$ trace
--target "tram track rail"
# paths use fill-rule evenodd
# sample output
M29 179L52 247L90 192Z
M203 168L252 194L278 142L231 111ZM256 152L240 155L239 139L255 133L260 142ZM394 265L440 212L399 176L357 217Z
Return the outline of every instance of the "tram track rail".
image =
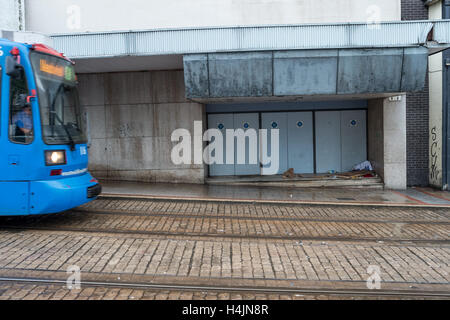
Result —
M450 239L421 239L399 238L382 238L360 237L347 237L325 236L291 235L293 236L271 235L257 235L235 234L194 232L175 232L153 231L129 230L105 229L95 229L59 227L44 227L35 226L31 227L23 226L6 226L0 225L0 230L9 231L40 231L63 232L98 234L112 234L129 235L152 236L177 237L183 237L222 238L246 240L258 240L301 241L330 241L353 242L374 242L427 244L450 245Z
M358 220L365 221L389 221L410 222L417 221L430 222L434 221L439 222L450 222L450 208L417 208L393 207L389 208L371 207L364 207L356 208L352 206L312 205L246 203L238 204L234 203L200 202L181 200L169 201L162 199L151 200L151 199L126 200L118 199L98 199L96 201L75 209L80 211L83 210L102 212L116 212L120 213L125 212L132 214L141 214L150 212L160 214L174 213L179 212L179 208L186 208L187 211L198 211L193 215L215 216L220 215L234 217L237 207L242 217L263 218L267 217L280 218L286 217L290 218L313 219L327 219L339 221L354 221ZM276 207L279 214L275 215L269 212L267 212ZM414 218L418 216L425 216L421 219ZM228 210L231 213L225 214L223 212ZM397 218L393 219L392 214ZM409 221L405 216L410 217ZM241 213L246 210L245 214Z
M360 297L397 297L420 298L437 298L450 299L450 292L444 291L405 290L395 290L391 289L385 290L353 289L338 288L340 289L322 288L315 289L309 288L280 287L234 286L206 285L196 285L161 283L118 282L108 281L92 281L80 280L79 285L83 287L121 288L141 290L159 290L182 291L199 291L206 292L210 291L217 292L243 293L264 294L289 294L312 295L330 295ZM67 281L59 279L14 277L0 277L0 282L10 282L28 284L53 285L67 285Z
M431 208L435 209L440 208L449 210L450 206L445 204L430 204L414 203L366 202L333 201L307 200L288 200L266 199L243 199L229 198L193 197L185 196L181 197L177 196L152 195L130 194L115 194L103 193L97 198L101 200L121 200L144 201L160 201L183 202L197 202L204 203L227 204L239 204L246 205L250 204L265 205L290 206L294 205L303 206L326 206L349 207L370 207L387 208L424 209Z
M156 236L210 237L238 239L297 240L342 241L373 241L450 244L450 219L446 219L448 213L434 210L428 211L417 217L417 213L403 210L394 211L389 219L390 212L362 209L361 216L357 216L360 211L348 210L340 208L335 211L326 207L307 208L296 211L297 207L289 207L282 209L272 206L255 207L246 205L229 207L205 206L201 204L185 204L181 206L165 201L100 201L96 203L54 215L10 217L0 219L0 230L29 230L121 234Z
M450 220L437 220L433 221L427 220L407 220L363 219L346 219L344 218L340 219L324 218L296 217L292 216L288 217L278 216L267 216L263 217L259 216L244 216L213 214L184 214L161 212L148 213L139 211L130 211L112 210L108 211L104 210L96 210L74 209L71 212L105 215L133 216L138 217L160 217L183 218L197 218L204 219L202 218L211 219L209 218L232 220L253 220L276 221L308 221L315 222L360 223L379 223L386 224L395 223L414 224L437 225L450 225Z

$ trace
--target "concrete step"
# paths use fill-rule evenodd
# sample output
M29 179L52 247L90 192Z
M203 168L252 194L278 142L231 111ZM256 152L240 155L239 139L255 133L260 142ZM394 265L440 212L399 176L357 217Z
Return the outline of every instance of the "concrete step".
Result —
M271 180L267 179L243 178L237 176L235 180L229 177L222 178L218 177L211 178L207 178L206 183L210 185L244 186L282 187L291 188L360 188L383 189L384 185L381 178L377 177L356 179L324 178L315 178L286 179L282 180L276 179Z

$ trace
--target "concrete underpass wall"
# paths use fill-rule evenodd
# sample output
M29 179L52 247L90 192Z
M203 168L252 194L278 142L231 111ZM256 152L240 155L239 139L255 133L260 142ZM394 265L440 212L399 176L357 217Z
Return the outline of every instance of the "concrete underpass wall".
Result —
M193 133L194 120L203 120L205 107L201 104L188 102L184 97L183 71L153 71L151 72L136 72L83 74L79 75L81 103L85 109L87 119L90 142L89 154L90 158L89 168L96 177L101 179L152 182L175 182L204 183L204 165L173 165L170 156L173 144L170 139L173 129L184 128Z

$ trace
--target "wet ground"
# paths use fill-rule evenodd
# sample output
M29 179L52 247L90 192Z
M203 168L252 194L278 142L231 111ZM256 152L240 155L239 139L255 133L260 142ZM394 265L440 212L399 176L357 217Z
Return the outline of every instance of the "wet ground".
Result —
M420 206L429 205L450 207L450 192L436 190L429 188L410 188L404 191L383 190L359 188L352 189L330 188L285 188L250 186L229 186L186 184L145 183L125 182L102 182L104 196L140 196L150 198L160 198L160 197L185 199L228 200L268 201L302 203L349 204L378 205L403 205Z

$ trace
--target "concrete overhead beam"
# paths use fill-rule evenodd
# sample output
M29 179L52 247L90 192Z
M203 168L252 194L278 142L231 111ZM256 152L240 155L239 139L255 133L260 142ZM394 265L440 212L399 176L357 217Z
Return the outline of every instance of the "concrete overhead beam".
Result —
M208 99L246 97L303 96L314 95L334 95L357 94L390 93L418 91L424 89L426 76L428 51L425 47L411 48L363 49L321 50L306 50L236 53L226 53L191 55L184 55L184 72L186 92L186 97L194 99Z

